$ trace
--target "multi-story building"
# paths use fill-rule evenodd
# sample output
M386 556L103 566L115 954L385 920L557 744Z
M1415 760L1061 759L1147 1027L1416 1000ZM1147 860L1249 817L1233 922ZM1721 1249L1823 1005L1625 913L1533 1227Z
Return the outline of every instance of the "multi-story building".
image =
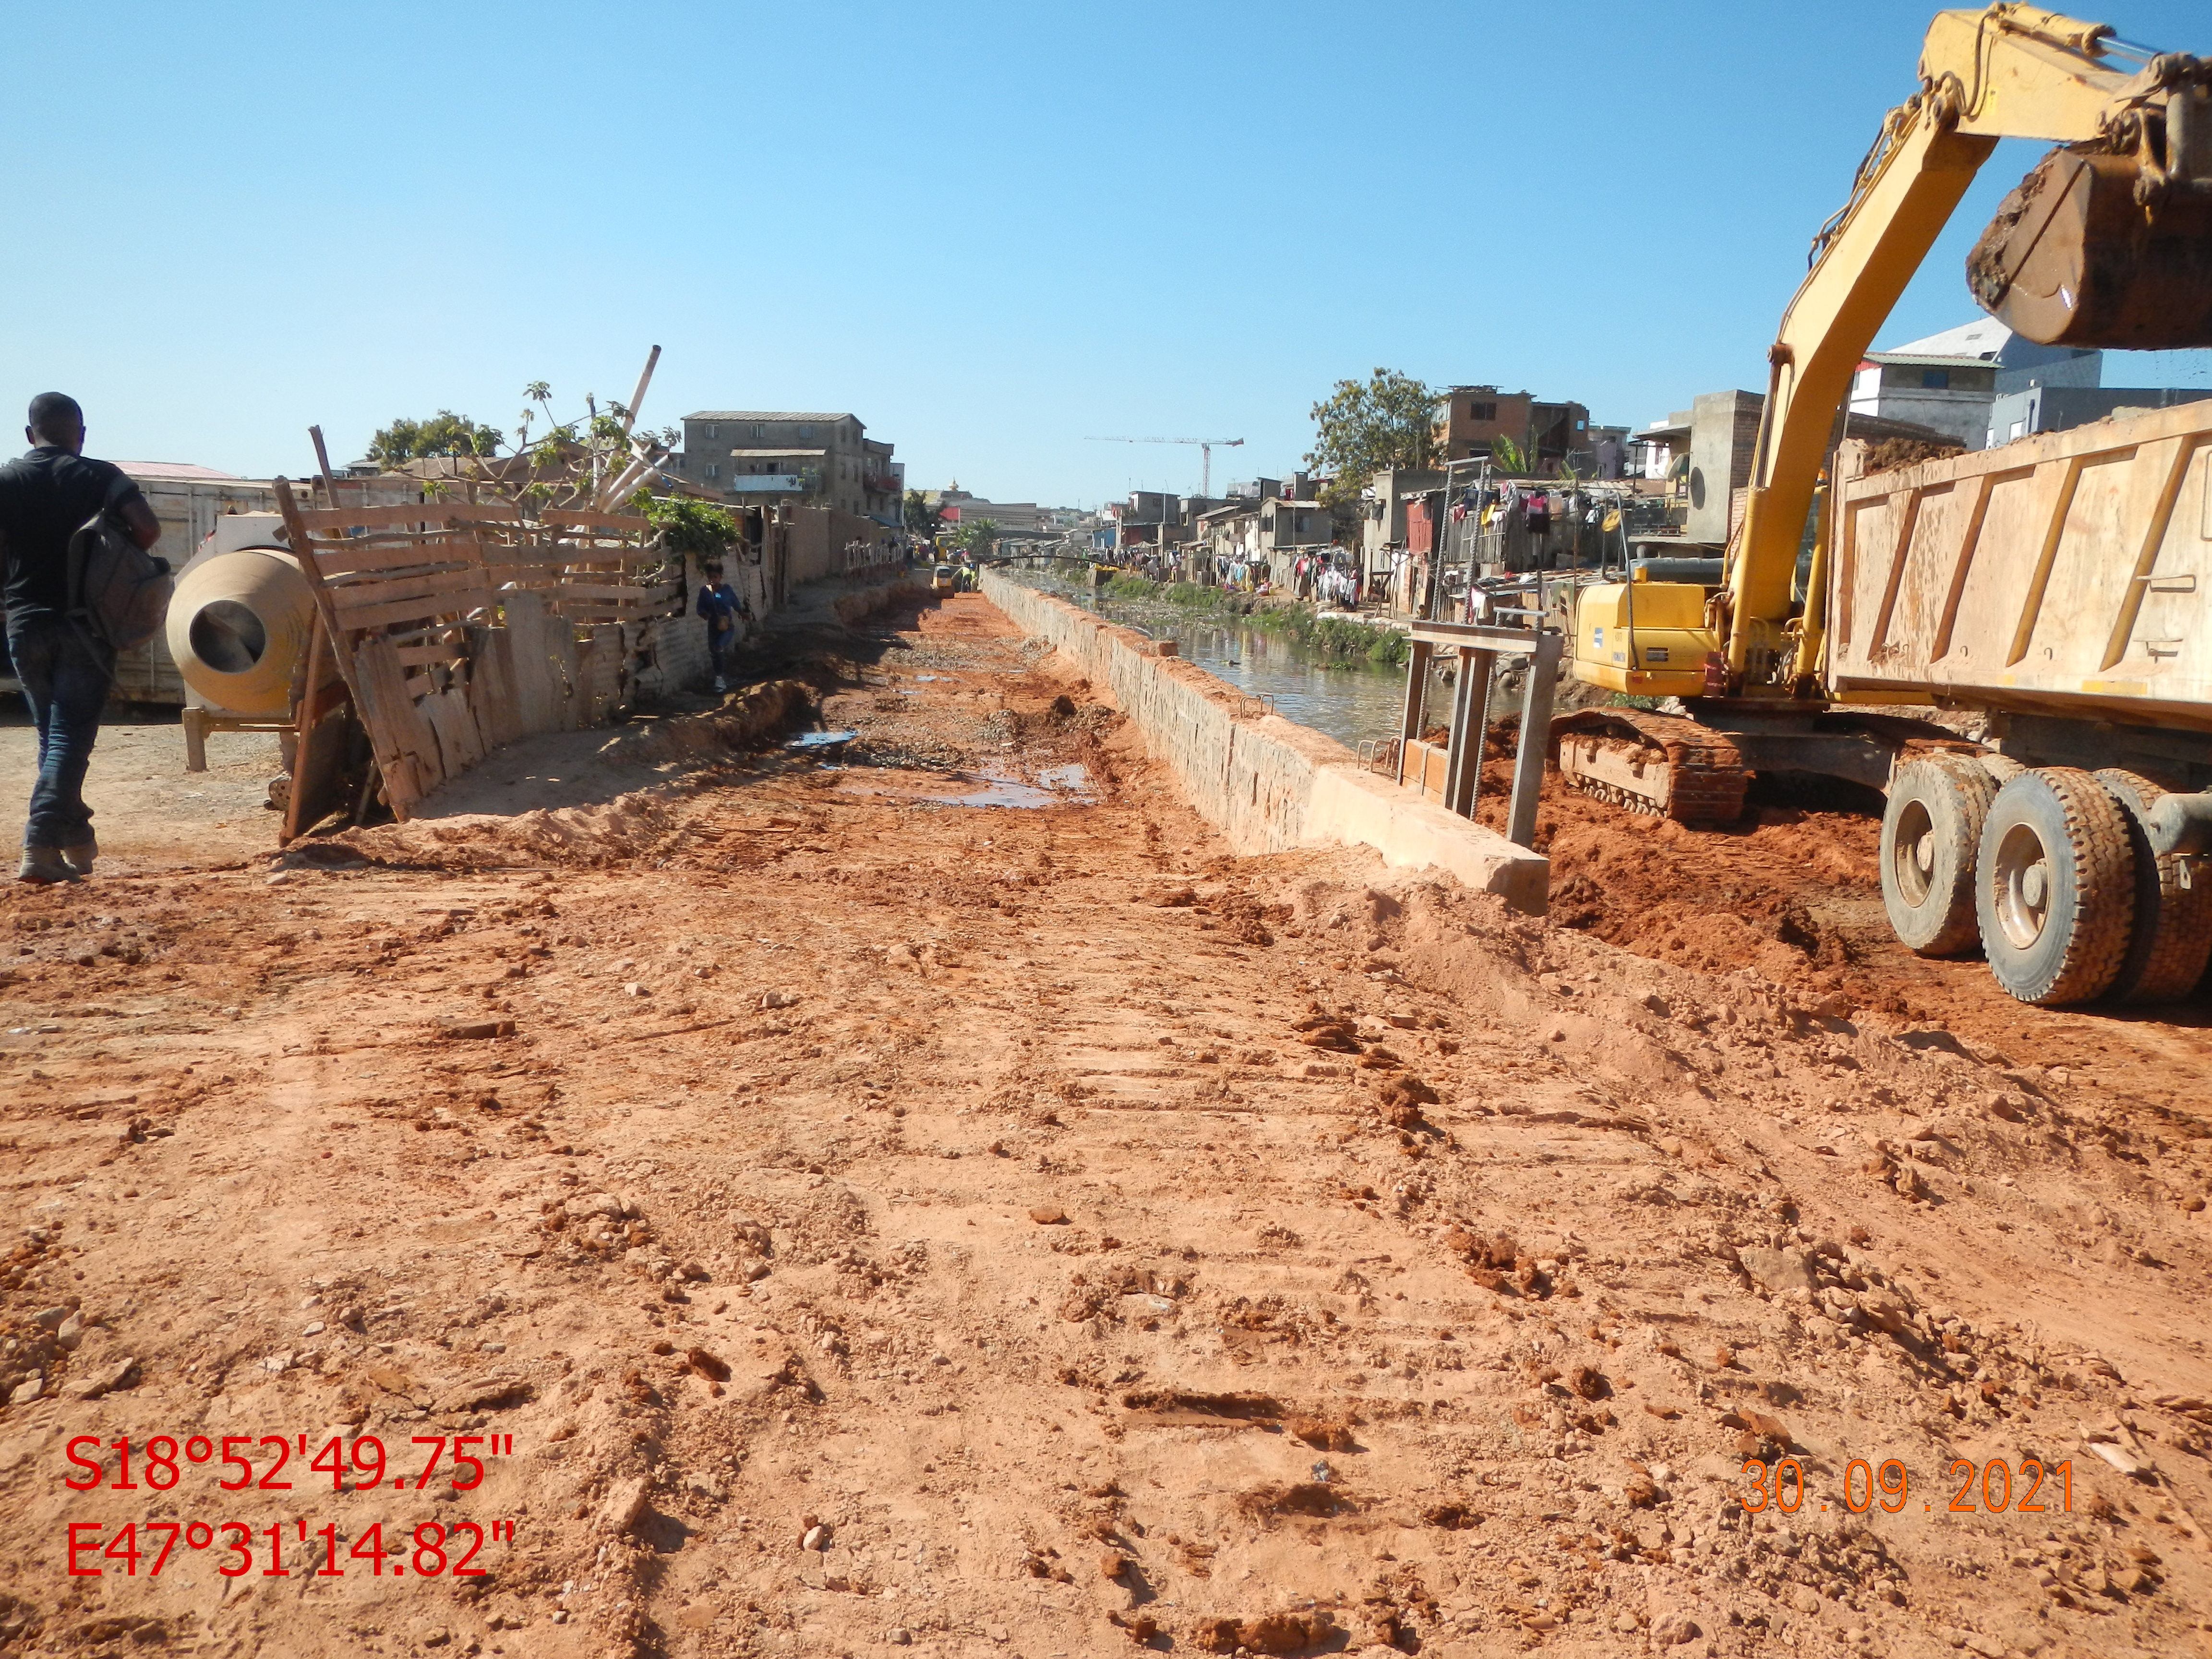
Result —
M684 448L670 463L678 477L696 487L751 505L781 499L836 508L896 526L899 520L901 477L889 443L866 438L864 422L845 412L705 410L684 417Z
M2212 387L2102 387L2047 384L1997 396L1990 406L1985 448L2040 433L2063 430L2112 416L2121 410L2170 407L2176 404L2212 399Z
M2040 387L2096 390L2101 380L2102 354L2097 350L2040 345L2021 337L1995 319L1983 318L1941 333L1866 355L1855 376L1848 405L1854 414L1915 422L1933 428L1974 450L2000 441L2020 415L2011 410L2002 422L1993 417L1996 400Z
M960 489L956 483L943 491L927 493L924 499L938 508L946 524L969 523L988 519L1001 531L1035 532L1048 528L1049 511L1032 503L996 502Z
M1462 460L1489 456L1498 439L1506 439L1531 459L1537 476L1554 475L1564 462L1589 471L1593 447L1588 408L1576 402L1544 402L1528 392L1502 392L1494 386L1454 386L1438 396L1437 428L1439 460Z

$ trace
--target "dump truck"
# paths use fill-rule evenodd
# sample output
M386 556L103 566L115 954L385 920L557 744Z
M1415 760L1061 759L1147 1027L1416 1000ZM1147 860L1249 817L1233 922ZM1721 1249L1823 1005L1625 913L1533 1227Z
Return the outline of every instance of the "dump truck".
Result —
M2146 349L2212 345L2212 64L2122 45L2108 27L2021 3L1938 13L1924 40L1918 91L1886 117L1844 208L1824 227L1775 340L1745 510L1717 586L1635 579L1583 586L1573 602L1571 672L1639 702L1678 698L1680 714L1634 706L1578 711L1552 728L1562 777L1620 805L1705 824L1736 817L1749 775L1766 770L1850 778L1885 792L1881 858L1884 903L1899 939L1929 956L1982 951L2001 987L2028 1004L2167 1000L2195 988L2212 956L2212 646L2203 628L2212 563L2212 404L2192 404L1906 465L1851 440L1838 413L1872 338L2000 137L2032 137L2059 143L2010 194L1967 259L1975 300L2025 337L2047 344ZM1899 708L1965 711L1971 722L1917 718Z

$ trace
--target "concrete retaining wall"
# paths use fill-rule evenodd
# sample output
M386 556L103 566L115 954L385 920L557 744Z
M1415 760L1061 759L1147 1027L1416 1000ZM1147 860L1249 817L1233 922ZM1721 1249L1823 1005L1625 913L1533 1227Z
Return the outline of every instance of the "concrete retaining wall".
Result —
M1304 847L1359 844L1372 847L1393 866L1444 868L1470 888L1497 893L1526 913L1541 915L1547 906L1548 860L1360 767L1352 753L1330 738L1271 714L1192 663L1160 654L1154 641L986 568L981 590L1024 633L1049 641L1137 726L1151 752L1173 769L1192 804L1243 854L1260 854Z

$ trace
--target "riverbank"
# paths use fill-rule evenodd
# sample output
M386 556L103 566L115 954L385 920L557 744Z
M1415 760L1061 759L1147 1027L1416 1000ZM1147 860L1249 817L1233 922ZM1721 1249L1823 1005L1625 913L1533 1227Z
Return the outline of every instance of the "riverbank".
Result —
M1201 616L1238 618L1249 627L1287 635L1307 647L1328 667L1398 668L1407 660L1407 635L1386 623L1358 622L1340 615L1325 613L1304 601L1252 594L1186 582L1162 583L1132 575L1120 575L1107 583L1104 596L1122 600L1153 600Z

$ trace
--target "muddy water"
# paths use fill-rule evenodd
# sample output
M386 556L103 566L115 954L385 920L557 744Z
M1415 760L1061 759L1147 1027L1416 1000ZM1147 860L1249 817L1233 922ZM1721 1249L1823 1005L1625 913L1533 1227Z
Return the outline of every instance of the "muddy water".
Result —
M1318 655L1291 638L1231 622L1199 617L1176 606L1155 601L1108 600L1093 596L1086 588L1056 575L1022 570L1016 579L1074 602L1120 624L1140 629L1154 637L1176 640L1183 656L1251 696L1267 698L1283 717L1322 732L1355 749L1364 740L1386 738L1397 732L1404 688L1403 669L1325 665ZM1444 717L1447 696L1430 699L1431 719Z

